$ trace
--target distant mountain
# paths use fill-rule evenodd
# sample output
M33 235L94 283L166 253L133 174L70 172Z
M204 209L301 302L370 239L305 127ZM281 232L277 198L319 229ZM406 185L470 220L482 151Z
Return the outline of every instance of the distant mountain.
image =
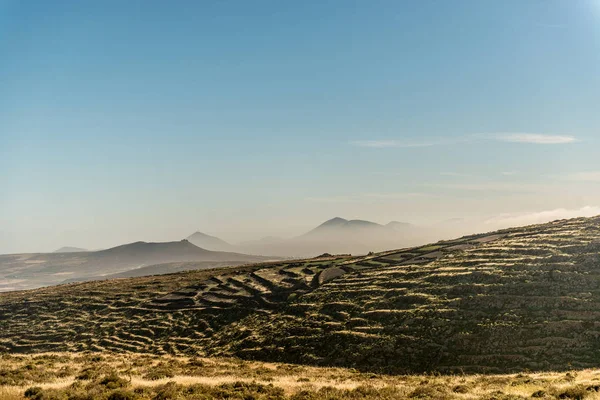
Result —
M232 251L236 248L234 246L219 238L214 236L208 235L198 231L187 237L188 241L197 246L205 249L219 251Z
M61 248L54 251L54 253L68 253L81 252L85 252L89 250L87 250L82 248L65 246L66 247L61 247Z
M384 226L373 222L362 220L348 220L338 217L336 217L325 222L302 236L306 237L315 235L336 233L349 233L354 231L373 230L386 229Z
M324 253L329 253L333 254L340 253L363 254L372 251L381 251L386 249L403 247L407 246L409 241L403 239L399 233L391 227L364 220L347 220L338 216L323 223L309 232L291 240L294 245L306 255L316 255Z
M311 232L326 229L333 229L342 227L346 227L348 225L349 221L343 218L337 217L335 217L331 219L326 221L312 230Z
M256 254L270 254L288 257L313 257L323 253L338 254L365 254L371 251L379 251L410 246L423 243L422 231L418 228L411 224L394 221L386 225L364 220L348 220L340 217L336 217L326 221L315 228L302 235L288 239L271 238L258 241L245 242L238 247L245 253Z
M249 263L270 260L274 258L230 252L220 252L208 250L198 247L186 240L177 242L155 243L137 242L99 251L90 252L22 254L0 255L0 291L25 289L61 283L66 280L71 281L80 281L100 276L116 274L152 265L177 262L204 262Z
M183 261L264 261L264 257L251 256L243 254L228 252L218 252L204 249L199 247L184 239L178 242L169 242L157 243L137 242L120 246L105 250L90 253L92 258L96 260L103 261L107 259L116 260L120 262L134 262L148 265L168 262Z
M403 221L391 221L384 225L372 221L357 219L347 219L340 217L334 217L303 234L292 238L266 237L261 239L246 241L235 245L226 242L219 238L199 232L194 233L188 237L189 241L198 246L206 249L258 255L267 255L292 258L313 257L323 253L338 254L365 254L372 251L380 251L414 246L449 237L454 232L460 232L461 220L454 221L452 226L446 227L446 225L418 226Z

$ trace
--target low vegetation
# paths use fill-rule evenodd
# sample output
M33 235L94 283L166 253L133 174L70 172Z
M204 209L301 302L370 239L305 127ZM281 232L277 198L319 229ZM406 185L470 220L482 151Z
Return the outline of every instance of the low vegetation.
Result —
M352 369L312 367L287 364L254 362L225 358L195 358L130 354L95 353L79 354L56 353L24 356L4 355L0 358L0 398L12 400L80 400L142 400L223 399L288 400L346 399L350 400L369 399L432 399L455 400L466 399L497 399L508 400L531 399L600 399L600 370L590 370L562 373L536 373L505 375L410 375L397 376L362 373ZM168 372L166 376L156 371Z
M235 357L247 360L352 368L368 373L391 374L438 373L452 374L477 373L500 374L526 371L562 371L600 368L600 218L581 218L466 237L420 247L376 253L363 257L333 256L157 276L65 285L28 291L0 294L0 352L29 354L43 352L122 352L195 357ZM173 365L157 364L144 372L143 379L157 383L180 374ZM10 371L0 375L0 379L15 379ZM42 376L33 364L31 375ZM94 371L79 371L92 379ZM412 397L425 395L416 390Z

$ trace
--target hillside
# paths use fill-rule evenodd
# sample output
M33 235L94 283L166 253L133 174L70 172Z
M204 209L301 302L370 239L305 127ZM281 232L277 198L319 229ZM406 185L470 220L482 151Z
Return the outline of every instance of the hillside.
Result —
M188 241L197 246L205 249L217 251L235 251L235 247L229 243L217 237L209 235L203 233L198 231L187 237Z
M88 279L96 279L100 276L116 274L157 264L177 262L203 262L210 261L237 264L263 261L269 258L235 253L210 251L198 247L185 240L177 242L153 243L137 242L99 251L89 252L61 253L47 253L0 255L0 292L12 290L27 289L61 283L65 281L80 281Z
M101 350L232 356L248 359L358 368L362 370L388 372L503 372L529 370L557 370L600 367L600 218L581 218L464 237L421 247L379 253L366 257L331 257L289 262L278 262L158 276L75 284L0 295L0 351L21 352Z

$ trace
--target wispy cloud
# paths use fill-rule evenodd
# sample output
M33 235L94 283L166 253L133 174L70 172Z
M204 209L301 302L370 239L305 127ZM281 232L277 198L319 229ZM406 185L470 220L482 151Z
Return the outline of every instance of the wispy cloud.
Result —
M569 135L558 135L531 133L498 133L496 134L479 134L449 138L434 138L425 140L403 139L367 140L354 140L349 142L352 146L371 148L412 148L440 146L470 143L475 142L496 141L512 143L547 145L565 144L574 143L579 141L576 137Z
M460 183L423 183L421 186L434 188L464 191L483 192L494 192L517 193L536 193L546 191L555 191L556 187L552 185L533 183L522 183L500 182L492 182Z
M581 217L590 217L600 215L600 207L594 206L585 206L578 209L565 209L563 208L538 212L510 214L503 214L486 220L484 223L498 227L521 226L548 222L554 220Z
M600 182L600 171L586 171L584 172L580 172L568 175L565 176L566 180L568 180L578 182Z
M495 139L503 142L537 144L567 144L579 141L574 136L566 135L553 135L530 133L503 133L494 135Z

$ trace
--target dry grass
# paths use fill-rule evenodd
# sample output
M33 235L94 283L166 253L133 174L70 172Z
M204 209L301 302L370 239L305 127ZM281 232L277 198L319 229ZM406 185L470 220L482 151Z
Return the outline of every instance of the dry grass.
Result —
M311 367L287 364L253 362L224 358L198 358L172 357L138 354L54 353L50 354L17 356L5 355L0 358L0 378L4 379L4 384L0 384L0 400L32 399L41 400L66 399L138 400L147 399L282 399L300 400L327 399L429 399L460 400L481 399L514 400L529 398L552 399L600 399L600 370L586 370L563 373L538 373L503 375L380 375L358 372L352 369ZM65 370L71 373L65 376Z
M10 387L0 387L0 399L5 400L21 400L24 398L23 395L24 391L20 388Z

